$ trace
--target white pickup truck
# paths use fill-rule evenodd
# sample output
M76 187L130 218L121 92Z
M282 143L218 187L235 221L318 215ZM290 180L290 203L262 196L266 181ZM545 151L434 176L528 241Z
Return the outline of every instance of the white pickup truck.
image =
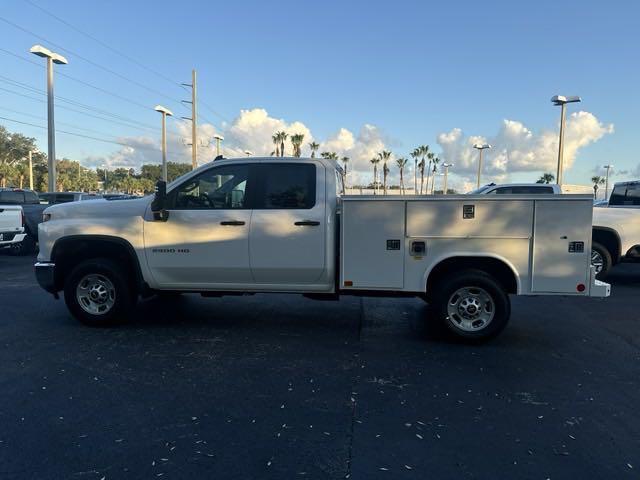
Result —
M592 262L596 267L598 278L604 278L613 266L621 262L640 262L640 182L636 181L616 183L609 199L608 206L594 208L593 219L593 243Z
M0 205L0 249L11 248L14 253L21 253L21 246L26 236L24 224L24 214L20 205Z
M40 251L35 269L40 286L55 295L62 290L68 308L80 321L97 327L126 319L139 295L186 292L198 292L205 296L268 292L300 293L313 298L335 299L342 295L415 296L428 300L435 317L461 338L480 341L496 335L505 327L510 315L509 294L534 295L609 296L610 285L596 280L590 264L592 200L589 196L561 195L342 196L342 172L334 161L322 159L250 158L218 160L195 170L167 185L159 181L157 195L136 200L77 202L46 208L39 232Z

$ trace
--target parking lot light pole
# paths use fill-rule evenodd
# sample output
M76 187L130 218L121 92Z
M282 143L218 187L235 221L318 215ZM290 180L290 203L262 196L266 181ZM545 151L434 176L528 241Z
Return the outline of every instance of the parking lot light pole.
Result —
M52 51L40 45L37 44L31 47L30 52L36 55L47 59L47 103L48 131L48 192L56 192L56 176L55 135L54 108L54 89L53 64L68 64L67 59L63 56Z
M613 166L612 164L609 164L602 167L606 169L605 184L605 193L604 200L608 200L608 187L609 181L610 169L614 167Z
M167 172L166 135L166 119L167 115L172 117L173 113L165 107L160 105L156 105L154 109L162 114L162 179L167 183Z
M216 140L216 157L220 156L221 152L221 141L225 140L223 136L219 134L215 134L213 138Z
M442 166L444 169L443 190L443 195L447 195L448 172L448 168L453 166L453 164L447 163L443 163Z
M488 149L492 148L492 146L488 144L484 143L486 144L474 144L474 148L478 150L479 150L478 170L477 177L477 188L479 188L480 187L481 177L482 166L483 152L484 149Z
M563 182L563 167L564 134L566 119L566 103L576 103L581 102L581 98L578 96L565 96L557 95L551 98L552 103L557 106L561 106L561 114L559 138L558 162L557 167L556 183L561 186Z
M245 150L244 152L247 157L248 155L248 157L253 155L253 152L249 150Z

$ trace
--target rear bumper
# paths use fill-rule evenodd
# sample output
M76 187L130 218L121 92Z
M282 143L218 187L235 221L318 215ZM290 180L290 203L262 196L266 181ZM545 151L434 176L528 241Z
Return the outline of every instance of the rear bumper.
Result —
M27 235L24 233L7 232L2 234L3 239L0 243L0 247L4 247L13 245L22 242Z
M595 267L592 266L590 269L590 285L589 296L594 297L609 297L611 292L611 285L605 282L596 279Z
M55 284L55 264L48 262L37 262L34 266L35 274L38 284L46 291L53 294L58 293Z

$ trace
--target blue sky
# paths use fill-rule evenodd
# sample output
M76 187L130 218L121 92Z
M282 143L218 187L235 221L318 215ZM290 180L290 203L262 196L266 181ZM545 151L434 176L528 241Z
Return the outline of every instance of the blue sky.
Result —
M596 166L611 163L631 177L638 166L635 145L640 79L638 59L640 4L634 1L440 2L317 1L151 2L31 1L176 82L189 82L192 67L198 70L199 96L210 108L201 107L201 122L215 125L202 134L223 131L229 148L265 150L269 126L300 122L313 138L354 158L355 170L367 171L366 155L381 145L405 157L415 145L428 143L436 153L459 166L459 183L473 179L468 137L477 135L498 143L498 149L488 155L486 180L532 180L550 165L548 139L557 129L559 110L548 101L553 94L580 95L584 102L569 112L588 111L593 117L582 117L574 122L575 162L565 175L568 183L587 183ZM145 109L60 76L56 78L56 94L154 127L160 123L152 107L160 102L184 117L190 114L176 102L189 94L177 85L142 68L52 18L25 0L4 0L0 16L47 39L43 41L0 20L0 47L34 62L42 63L27 51L34 43L63 46L70 63L57 70L150 107ZM151 150L139 155L113 144L57 134L57 154L83 160L88 164L151 161L158 155ZM157 145L157 134L147 128L138 130L59 109L56 115L59 129L81 132L60 122L93 130L80 133L134 144ZM1 76L44 90L44 69L0 51ZM0 90L0 106L45 119L46 105ZM89 58L154 91L149 91L87 63L77 55ZM174 121L176 160L189 158L178 139L187 130ZM1 121L9 128L35 136L46 149L42 130ZM239 120L240 110L251 112L259 107L269 113L259 126L250 114ZM455 147L439 144L439 135L450 133L460 128ZM47 122L0 109L0 116L41 124ZM514 138L513 123L505 132L504 119L526 126L531 138L521 131ZM37 96L0 78L0 87Z

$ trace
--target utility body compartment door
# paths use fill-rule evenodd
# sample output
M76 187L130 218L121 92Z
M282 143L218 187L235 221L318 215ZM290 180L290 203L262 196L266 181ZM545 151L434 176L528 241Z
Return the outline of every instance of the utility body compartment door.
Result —
M579 293L577 285L589 285L589 274L592 228L592 209L591 200L537 200L535 204L534 223L534 236L531 291L537 293Z
M401 290L404 285L405 219L405 202L397 200L357 200L345 199L342 204L341 245L341 270L340 289Z

